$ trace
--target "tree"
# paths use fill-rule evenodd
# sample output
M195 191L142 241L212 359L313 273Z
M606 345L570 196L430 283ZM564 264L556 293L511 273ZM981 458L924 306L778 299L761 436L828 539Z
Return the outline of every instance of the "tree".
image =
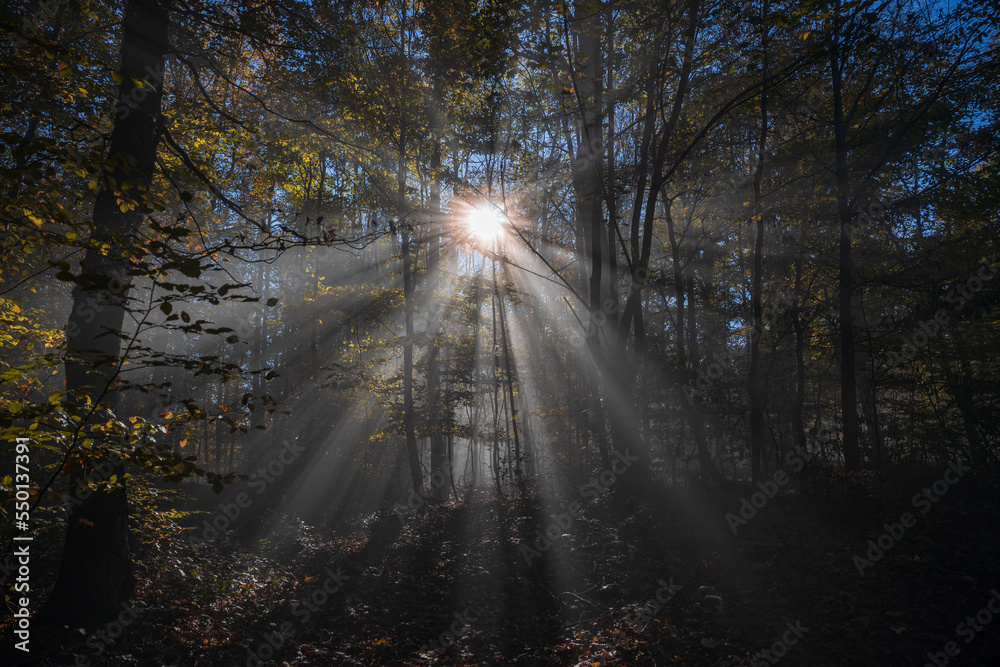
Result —
M107 460L107 443L100 443L100 431L90 429L114 415L118 402L116 380L122 359L122 330L131 286L128 265L145 213L152 209L149 199L160 132L160 113L166 53L168 49L169 7L158 0L130 0L126 3L121 45L121 80L107 163L111 171L95 202L90 241L73 294L73 307L67 325L66 392L75 405L74 418L79 427L96 441L86 448L84 438L73 443L66 459L76 456L79 463L70 470L75 480L82 479L86 472ZM120 460L112 466L120 483L110 490L98 491L70 510L62 562L56 584L45 606L43 617L50 622L91 629L116 617L133 592L134 580L129 544L128 515L123 465ZM89 450L98 456L88 459L72 449Z

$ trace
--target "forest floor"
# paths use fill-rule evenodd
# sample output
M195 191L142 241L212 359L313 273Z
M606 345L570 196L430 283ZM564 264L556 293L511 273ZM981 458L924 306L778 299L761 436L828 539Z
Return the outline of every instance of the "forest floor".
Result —
M290 521L267 540L204 547L196 552L183 543L164 541L140 555L138 602L119 627L90 635L33 636L29 665L287 665L771 665L1000 665L1000 621L988 607L1000 610L1000 487L995 480L953 473L946 477L884 485L868 493L817 492L807 498L778 494L733 534L727 514L740 515L741 497L713 495L694 487L662 491L647 505L605 497L586 503L578 518L558 517L578 496L573 491L543 508L536 499L499 502L485 490L432 508L405 521L391 513L374 516L336 539ZM557 537L548 548L535 532L547 530ZM881 540L884 555L870 549Z

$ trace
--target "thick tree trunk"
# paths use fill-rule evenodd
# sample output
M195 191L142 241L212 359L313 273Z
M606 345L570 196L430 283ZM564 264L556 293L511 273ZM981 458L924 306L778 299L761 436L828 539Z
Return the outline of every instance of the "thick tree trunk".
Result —
M81 435L90 423L107 417L117 407L118 395L114 385L120 362L121 334L130 286L124 255L134 244L147 202L160 134L160 115L165 54L168 47L169 7L155 0L130 0L126 2L121 52L122 80L109 152L113 185L100 190L95 203L91 238L112 248L107 254L90 249L84 258L67 327L66 386L70 401L85 422ZM97 492L69 508L66 542L57 582L40 616L40 622L92 629L116 618L134 591L134 576L128 538L128 508L124 487L110 492ZM122 463L90 460L76 469L70 484L75 489L85 474L98 467L108 468L121 479L124 472ZM120 201L136 204L123 212Z

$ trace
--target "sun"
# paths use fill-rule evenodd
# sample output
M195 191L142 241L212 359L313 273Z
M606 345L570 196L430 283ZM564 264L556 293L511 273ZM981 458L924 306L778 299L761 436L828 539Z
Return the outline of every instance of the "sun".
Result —
M505 216L497 207L491 204L482 204L470 210L467 221L469 228L473 234L481 240L489 242L500 236L503 232L506 226Z

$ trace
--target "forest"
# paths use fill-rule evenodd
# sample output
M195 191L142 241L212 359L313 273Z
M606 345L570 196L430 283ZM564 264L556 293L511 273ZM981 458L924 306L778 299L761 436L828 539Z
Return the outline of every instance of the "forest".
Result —
M0 3L0 327L0 664L43 666L571 665L576 666L995 665L1000 649L1000 251L1000 2L989 0L6 0Z

